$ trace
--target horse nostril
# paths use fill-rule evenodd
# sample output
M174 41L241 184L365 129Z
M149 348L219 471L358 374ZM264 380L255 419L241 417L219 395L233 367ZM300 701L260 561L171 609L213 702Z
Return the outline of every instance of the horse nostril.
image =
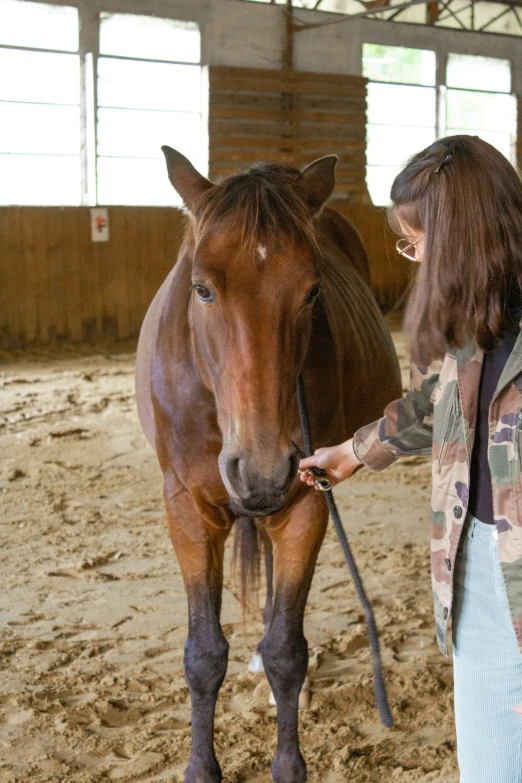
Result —
M230 481L234 483L240 478L240 461L239 457L228 457L226 464L226 471Z

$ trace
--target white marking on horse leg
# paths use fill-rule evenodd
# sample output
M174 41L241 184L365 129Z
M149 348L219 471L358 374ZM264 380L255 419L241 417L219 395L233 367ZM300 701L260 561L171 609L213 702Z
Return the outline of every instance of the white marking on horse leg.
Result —
M308 675L305 679L299 695L298 707L300 710L309 708L311 699L310 690L310 685ZM276 706L276 702L272 690L269 696L269 705Z
M264 672L264 667L261 655L254 653L252 657L248 666L248 670L251 672L256 673Z

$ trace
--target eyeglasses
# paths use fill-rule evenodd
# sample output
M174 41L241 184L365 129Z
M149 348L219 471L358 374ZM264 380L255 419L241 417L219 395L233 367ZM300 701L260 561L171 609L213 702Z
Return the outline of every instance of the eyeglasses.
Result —
M416 250L416 246L419 241L424 238L424 234L415 239L412 243L406 239L399 239L396 244L396 249L398 253L409 260L413 261L417 261Z

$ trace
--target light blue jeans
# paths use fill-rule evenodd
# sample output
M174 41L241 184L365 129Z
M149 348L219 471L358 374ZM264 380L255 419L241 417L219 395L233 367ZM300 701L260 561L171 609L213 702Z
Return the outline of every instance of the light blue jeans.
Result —
M456 564L453 618L453 648L455 713L460 783L522 783L522 715L513 712L513 708L522 704L522 659L511 620L503 576L498 557L498 547L495 527L485 524L468 514L462 535Z

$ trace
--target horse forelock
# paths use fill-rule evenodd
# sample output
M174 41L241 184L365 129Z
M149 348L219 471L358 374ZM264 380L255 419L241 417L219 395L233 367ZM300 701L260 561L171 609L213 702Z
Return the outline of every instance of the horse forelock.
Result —
M249 255L267 255L258 251L260 247L265 249L273 242L283 237L297 244L304 243L317 250L317 242L312 213L296 187L300 174L299 170L282 164L272 163L256 163L248 170L225 178L214 187L202 194L197 204L198 219L192 222L192 237L196 247L204 235L211 233L233 230L239 238L239 251Z

